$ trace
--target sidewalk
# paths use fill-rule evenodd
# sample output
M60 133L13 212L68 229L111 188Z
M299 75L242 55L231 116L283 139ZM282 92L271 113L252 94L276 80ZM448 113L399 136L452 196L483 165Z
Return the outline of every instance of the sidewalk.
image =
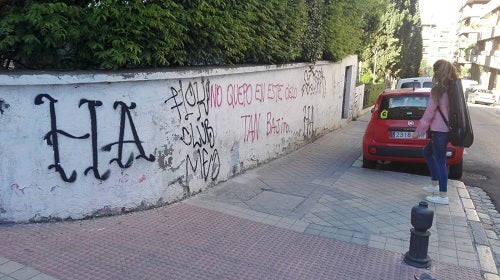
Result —
M156 209L119 216L80 221L42 224L0 225L0 280L15 279L306 279L410 279L427 273L435 279L499 279L491 243L498 241L496 234L483 226L484 214L476 212L477 194L470 195L468 190L460 181L450 181L449 191L450 205L428 205L435 212L428 251L433 263L429 269L418 269L403 263L403 256L409 249L411 208L427 196L420 188L428 184L428 177L387 171L362 169L359 157L362 137L369 114L360 118L293 153L237 176L189 199Z

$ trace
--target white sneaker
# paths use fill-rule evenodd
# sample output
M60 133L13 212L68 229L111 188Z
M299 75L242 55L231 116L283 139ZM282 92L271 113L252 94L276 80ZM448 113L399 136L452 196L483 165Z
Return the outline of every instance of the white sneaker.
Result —
M423 190L430 193L439 192L439 185L436 186L430 185L426 187L423 187Z
M449 200L448 197L443 197L439 195L435 195L431 196L427 196L426 199L427 201L439 204L445 204L445 205L449 204Z

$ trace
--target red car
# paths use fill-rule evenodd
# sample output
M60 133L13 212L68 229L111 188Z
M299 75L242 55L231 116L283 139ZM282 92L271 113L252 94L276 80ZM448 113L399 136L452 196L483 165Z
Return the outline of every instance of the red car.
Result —
M385 162L394 162L425 163L422 153L422 149L429 141L430 135L426 135L418 139L413 139L412 134L415 130L426 108L430 95L430 88L407 88L390 91L380 94L372 110L372 115L365 132L363 139L363 167L368 168L375 168L378 161ZM449 167L449 179L460 179L462 175L463 161L463 147L455 147L448 143L447 154L447 163Z

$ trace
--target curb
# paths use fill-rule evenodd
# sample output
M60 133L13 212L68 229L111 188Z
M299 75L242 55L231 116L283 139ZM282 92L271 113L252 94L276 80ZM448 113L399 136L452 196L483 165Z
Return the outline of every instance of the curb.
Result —
M467 221L472 232L474 245L479 259L481 272L486 280L496 280L500 279L498 275L498 262L496 262L495 253L494 254L495 248L491 243L499 243L496 227L486 228L485 230L485 225L491 226L495 225L488 213L486 213L481 209L477 209L476 206L485 205L491 205L488 212L494 212L496 213L497 221L500 221L500 218L486 193L481 189L473 187L466 187L463 182L459 182L459 188L458 190L461 201L467 217Z

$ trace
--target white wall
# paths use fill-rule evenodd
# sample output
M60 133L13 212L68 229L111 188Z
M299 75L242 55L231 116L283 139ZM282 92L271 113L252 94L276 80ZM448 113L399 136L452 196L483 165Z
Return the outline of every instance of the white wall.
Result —
M21 222L53 219L80 218L159 206L185 198L245 170L294 150L331 130L338 128L361 110L363 95L361 90L355 86L357 71L357 57L352 56L339 63L320 62L313 66L305 64L227 68L204 68L174 71L99 73L24 73L19 75L8 72L0 77L0 222ZM344 87L346 71L350 66L349 84ZM343 99L345 103L344 119L342 115ZM344 88L350 90L344 97Z

